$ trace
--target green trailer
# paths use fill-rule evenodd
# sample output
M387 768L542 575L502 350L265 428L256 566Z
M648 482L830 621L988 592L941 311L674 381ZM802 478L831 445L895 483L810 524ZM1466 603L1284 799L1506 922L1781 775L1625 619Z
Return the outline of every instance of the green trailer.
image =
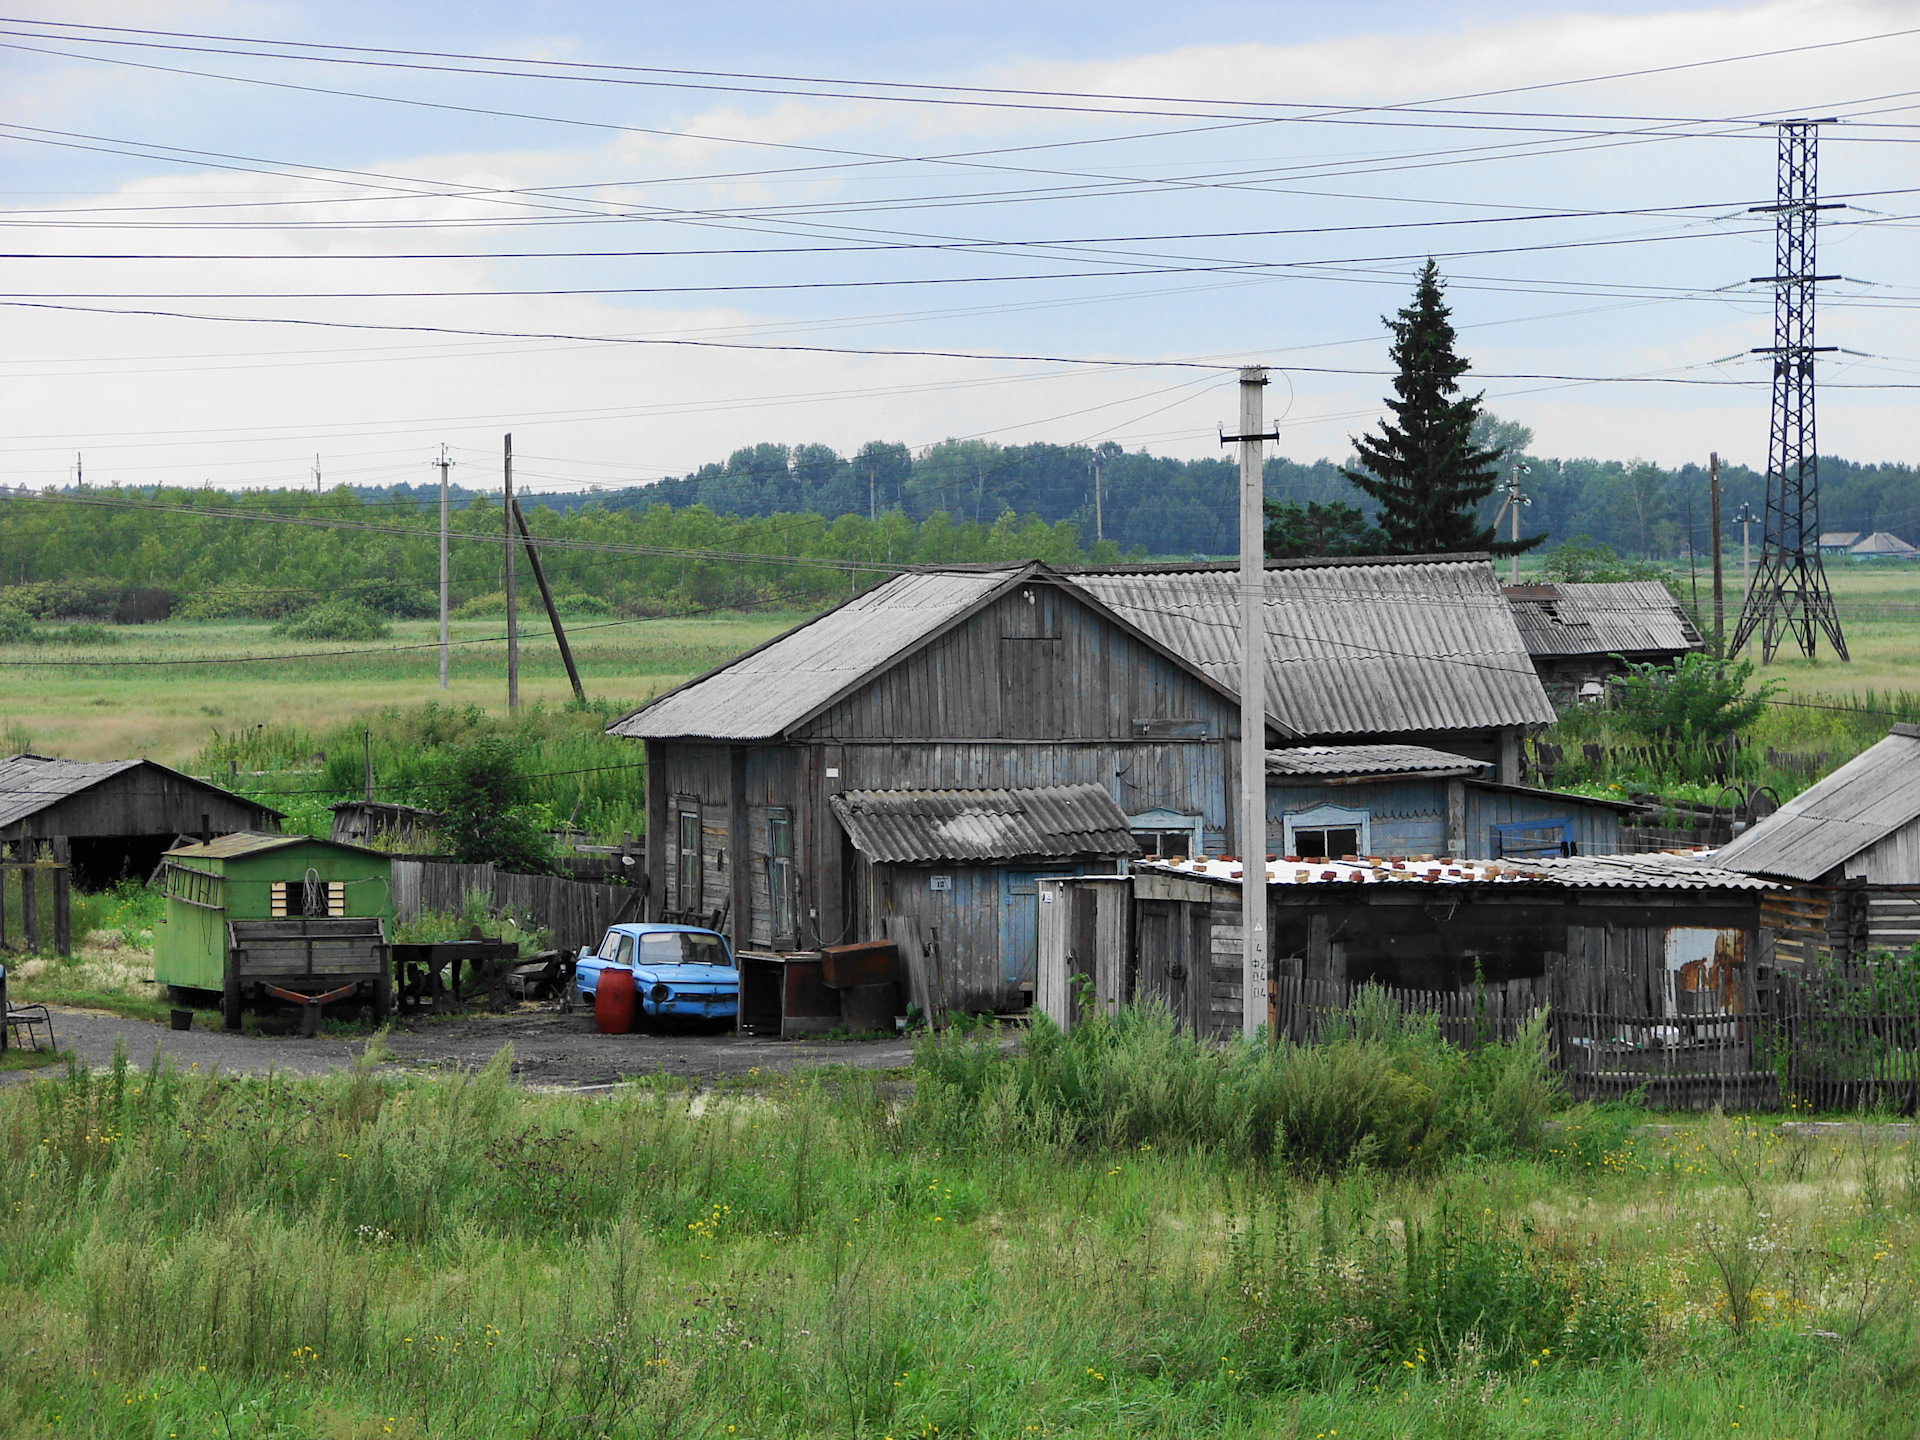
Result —
M246 1006L270 999L303 1005L309 1031L315 1028L322 1004L359 997L369 1000L376 1018L384 1019L392 1003L387 927L393 916L389 856L359 847L300 835L273 835L241 832L167 851L162 868L167 913L155 931L155 978L180 999L219 995L226 1028L238 1029Z

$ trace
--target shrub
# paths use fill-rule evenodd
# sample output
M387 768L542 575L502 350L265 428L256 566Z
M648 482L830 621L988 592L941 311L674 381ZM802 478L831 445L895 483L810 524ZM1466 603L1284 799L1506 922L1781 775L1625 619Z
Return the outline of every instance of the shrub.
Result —
M272 635L299 640L335 640L362 641L388 638L392 628L377 615L355 601L337 600L317 605L273 627Z
M443 764L439 809L446 816L441 835L459 864L489 864L517 873L554 874L553 844L534 811L531 788L519 746L499 735L480 735L469 743L451 749Z
M32 618L20 609L9 606L0 606L0 645L16 645L32 643L35 638L35 631Z

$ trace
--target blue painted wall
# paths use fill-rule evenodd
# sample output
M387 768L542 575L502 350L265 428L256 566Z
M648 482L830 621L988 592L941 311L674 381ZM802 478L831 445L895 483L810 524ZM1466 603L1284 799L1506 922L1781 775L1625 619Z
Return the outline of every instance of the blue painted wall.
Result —
M1266 794L1270 853L1283 853L1286 816L1329 805L1370 813L1370 851L1377 855L1438 855L1446 852L1446 779L1406 779L1330 786L1318 783L1270 784ZM1576 796L1514 793L1465 784L1467 859L1494 857L1494 825L1562 819L1570 822L1572 837L1580 854L1616 854L1622 849L1618 811Z

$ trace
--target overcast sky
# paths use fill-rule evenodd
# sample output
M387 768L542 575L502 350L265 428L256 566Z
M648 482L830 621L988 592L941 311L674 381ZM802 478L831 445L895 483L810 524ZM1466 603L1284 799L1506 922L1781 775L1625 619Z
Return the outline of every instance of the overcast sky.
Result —
M1380 316L1404 302L1422 256L1439 257L1476 386L1547 455L1765 462L1771 310L1772 220L1746 210L1773 199L1778 117L1836 117L1820 131L1821 218L1822 311L1821 450L1861 460L1919 461L1916 242L1920 204L1920 1L1732 4L1080 3L977 4L255 3L61 0L0 23L0 196L7 306L0 313L0 479L37 486L69 480L79 453L89 482L279 485L306 482L317 452L326 482L424 481L443 441L468 485L498 485L500 433L512 430L522 483L541 488L644 482L765 439L854 449L867 440L1096 441L1180 455L1217 454L1237 363L1270 363L1283 455L1338 458L1379 413L1388 356Z

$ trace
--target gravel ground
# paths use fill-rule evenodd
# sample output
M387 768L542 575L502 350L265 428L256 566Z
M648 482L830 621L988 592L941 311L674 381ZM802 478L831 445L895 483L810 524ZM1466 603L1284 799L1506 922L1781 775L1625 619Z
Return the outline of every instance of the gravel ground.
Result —
M912 1044L906 1039L852 1042L784 1041L692 1030L607 1036L598 1033L589 1014L563 1014L544 1006L528 1006L515 1013L431 1018L396 1023L387 1040L399 1068L458 1071L483 1065L505 1044L513 1044L515 1076L529 1085L575 1088L611 1084L623 1078L663 1073L708 1078L817 1065L887 1068L909 1064ZM181 1067L248 1073L277 1072L320 1075L349 1066L361 1053L365 1039L276 1037L231 1034L206 1026L209 1017L197 1016L194 1030L176 1033L166 1026L89 1011L55 1009L55 1025L61 1048L71 1047L87 1065L109 1064L117 1040L124 1042L131 1064L146 1067L157 1048ZM13 1082L39 1072L8 1072L3 1079Z

